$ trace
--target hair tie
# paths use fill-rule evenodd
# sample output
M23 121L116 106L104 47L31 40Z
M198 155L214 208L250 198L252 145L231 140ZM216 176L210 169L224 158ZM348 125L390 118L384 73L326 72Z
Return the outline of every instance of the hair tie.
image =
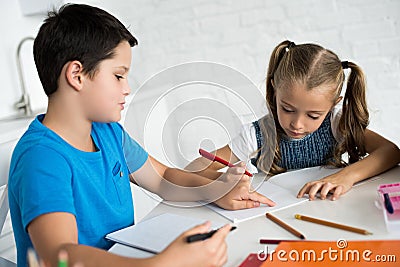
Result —
M286 52L288 52L291 48L295 46L295 43L293 42L289 42L289 43L286 48Z
M348 69L349 67L348 63L350 62L346 61L342 61L341 64L343 69Z

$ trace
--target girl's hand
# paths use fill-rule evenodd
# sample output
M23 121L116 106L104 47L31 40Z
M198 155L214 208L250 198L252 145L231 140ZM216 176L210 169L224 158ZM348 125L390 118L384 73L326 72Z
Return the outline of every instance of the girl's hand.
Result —
M352 178L348 177L341 171L336 173L319 180L310 182L305 184L298 193L297 197L300 198L304 196L304 194L308 194L310 200L314 200L318 192L320 194L320 198L323 200L327 198L328 193L332 194L331 200L335 200L345 193L350 190L353 185Z
M244 174L245 170L245 163L239 163L234 167L228 168L227 172L222 175L219 179L225 182L232 182L236 183L234 187L226 194L219 199L214 202L216 204L220 207L229 210L234 210L251 208L258 207L262 204L266 204L270 206L275 206L274 202L263 195L251 189L251 180L248 176Z
M210 222L205 223L197 226L183 233L162 252L153 258L161 266L170 267L185 267L187 266L200 267L221 266L225 264L227 260L227 246L225 239L229 232L231 227L230 225L226 225L217 231L212 237L202 241L198 241L191 243L187 243L186 240L187 236L194 234L208 232L210 227Z

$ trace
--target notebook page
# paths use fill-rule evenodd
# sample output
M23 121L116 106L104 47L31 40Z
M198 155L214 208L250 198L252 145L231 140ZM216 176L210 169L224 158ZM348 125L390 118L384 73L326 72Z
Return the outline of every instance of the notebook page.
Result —
M206 220L182 216L170 213L164 213L139 223L106 235L106 238L117 243L118 243L156 254L163 250L183 232L193 227L206 221ZM217 228L221 226L214 223L212 228Z
M273 208L262 204L260 207L248 209L238 210L225 210L219 207L214 204L207 204L206 206L216 212L228 219L234 223L237 223L254 218L265 215L265 213L275 211L307 201L309 200L305 198L299 199L292 193L288 190L278 185L272 183L266 180L256 191L266 196L275 202L276 204Z
M296 170L290 171L276 175L271 177L268 181L272 183L280 186L289 190L292 194L296 196L300 189L307 183L313 181L318 180L325 177L337 172L342 169L338 168L329 168L318 166L316 167L307 168Z

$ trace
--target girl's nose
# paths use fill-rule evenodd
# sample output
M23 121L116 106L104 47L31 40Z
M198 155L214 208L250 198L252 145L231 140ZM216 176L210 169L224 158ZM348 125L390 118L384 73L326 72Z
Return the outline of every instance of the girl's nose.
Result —
M303 124L300 117L298 117L294 118L291 122L290 125L293 129L294 130L299 130L303 128Z

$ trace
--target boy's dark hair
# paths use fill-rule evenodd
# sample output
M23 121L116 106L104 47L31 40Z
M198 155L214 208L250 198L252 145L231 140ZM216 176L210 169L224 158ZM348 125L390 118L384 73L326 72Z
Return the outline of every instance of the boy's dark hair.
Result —
M135 46L138 42L120 21L112 15L101 9L87 5L79 4L68 4L61 7L58 12L56 11L49 12L35 39L33 51L36 66L42 85L47 96L49 96L57 90L58 86L58 80L64 65L70 61L77 60L81 62L83 66L83 72L93 78L98 66L101 61L113 57L115 47L122 41L127 41L131 47Z

